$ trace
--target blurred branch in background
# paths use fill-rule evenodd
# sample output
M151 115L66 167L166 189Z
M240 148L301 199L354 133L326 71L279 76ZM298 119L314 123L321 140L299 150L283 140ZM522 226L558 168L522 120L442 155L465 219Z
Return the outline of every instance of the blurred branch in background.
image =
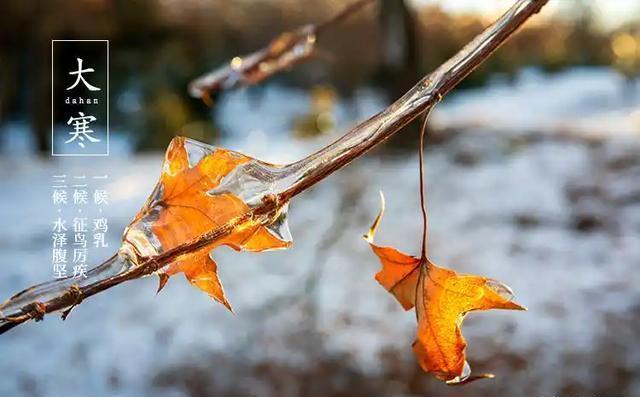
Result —
M342 11L345 3L330 0L277 2L257 0L243 2L213 1L122 0L59 1L12 0L3 2L0 17L0 52L2 77L0 81L0 134L7 134L8 124L17 123L32 137L33 148L44 153L49 152L50 86L49 65L50 39L109 39L111 43L111 132L126 137L136 150L162 149L177 132L200 140L211 141L221 133L210 110L199 101L188 97L184 91L190 80L201 73L204 65L222 64L236 55L262 47L266 39L318 20L329 20ZM417 69L417 76L433 69L482 30L489 16L479 13L449 13L441 3L383 0L380 14L367 7L328 31L317 49L332 55L331 61L310 59L305 67L275 78L273 83L305 87L321 84L334 86L340 96L351 96L359 86L384 87L389 99L396 96L390 90L416 80L408 77ZM640 36L637 23L599 26L593 2L564 2L567 14L549 14L530 25L462 84L466 87L483 84L497 74L511 78L524 66L533 65L547 72L578 65L606 65L614 67L630 79L638 75ZM429 42L416 52L412 42ZM400 59L405 65L392 66Z
M207 104L211 105L211 96L221 91L258 84L276 74L289 69L295 65L309 59L315 52L315 47L318 36L374 0L358 0L347 6L338 14L324 23L307 25L298 28L292 31L281 33L264 48L243 56L235 56L228 64L214 70L192 81L189 85L189 93L196 98L202 98Z

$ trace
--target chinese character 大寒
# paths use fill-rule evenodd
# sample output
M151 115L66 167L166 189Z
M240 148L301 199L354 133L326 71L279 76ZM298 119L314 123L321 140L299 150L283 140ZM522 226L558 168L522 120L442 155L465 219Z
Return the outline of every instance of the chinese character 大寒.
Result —
M81 58L76 58L78 63L78 70L76 71L69 72L69 75L76 75L76 79L74 83L69 87L65 90L70 90L74 88L82 81L86 88L92 91L100 91L101 89L90 84L86 81L82 74L86 72L87 73L91 73L95 71L93 68L82 69L83 59Z
M81 148L85 148L85 140L95 143L101 140L90 135L95 132L89 128L89 124L97 119L91 115L84 116L86 115L82 112L78 112L79 117L70 117L67 122L68 126L73 124L74 131L68 132L72 137L65 141L66 144L76 141Z

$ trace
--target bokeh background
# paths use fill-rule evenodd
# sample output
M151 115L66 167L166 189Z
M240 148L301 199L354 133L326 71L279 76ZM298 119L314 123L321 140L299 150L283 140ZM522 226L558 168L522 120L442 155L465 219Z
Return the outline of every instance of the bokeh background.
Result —
M295 246L288 251L253 254L220 249L215 254L235 316L177 277L156 297L154 278L127 283L95 297L79 307L64 324L52 315L41 323L22 326L0 338L0 396L584 396L636 396L640 394L640 13L637 0L551 0L548 6L436 108L432 116L426 148L427 197L430 214L430 253L436 262L461 271L490 276L511 285L528 312L488 312L468 315L464 326L470 364L475 372L494 372L498 377L457 388L446 387L421 371L410 352L416 325L413 312L406 313L373 279L379 264L361 237L378 209L378 191L384 189L388 204L378 240L417 253L421 226L417 195L417 133L415 125L294 200L289 211ZM346 1L257 0L94 0L8 1L0 4L0 249L1 255L0 295L4 298L30 284L51 278L51 222L57 216L50 199L52 174L109 174L109 249L95 253L95 263L117 248L121 232L144 201L159 173L163 149L177 133L277 163L295 161L325 145L376 112L460 48L509 5L510 1L382 0L339 24L318 43L320 50L312 60L257 86L218 95L211 107L187 95L188 81L236 56L260 48L280 32L331 18ZM50 158L50 41L54 39L110 39L111 157L95 159Z

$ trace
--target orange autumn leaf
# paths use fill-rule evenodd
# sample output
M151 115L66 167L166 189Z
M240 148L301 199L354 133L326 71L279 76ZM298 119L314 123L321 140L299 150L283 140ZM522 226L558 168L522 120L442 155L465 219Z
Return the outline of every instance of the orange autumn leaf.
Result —
M241 218L250 211L249 206L238 196L230 192L212 193L231 172L241 165L255 160L239 153L206 145L181 137L175 137L167 149L159 183L151 196L125 233L125 240L135 246L146 246L138 240L157 240L160 251L167 251L198 239L207 233L231 225L231 231L203 248L185 254L159 271L160 281L159 290L163 288L170 276L183 272L188 281L231 310L231 306L225 296L223 288L217 274L217 265L210 256L210 251L221 245L226 245L234 249L254 252L288 247L291 243L288 235L279 233L286 214L286 204L280 208L272 227L263 225L254 220Z
M405 254L392 247L385 247L374 244L373 240L384 211L384 197L382 197L382 208L369 231L364 237L380 260L382 268L375 276L376 280L397 299L405 310L415 307L418 325L417 336L412 348L417 360L424 371L432 373L439 379L451 384L466 383L474 379L494 377L489 373L470 378L470 369L465 356L466 343L461 331L461 326L467 312L482 310L498 309L527 310L511 300L513 295L509 287L493 279L472 275L459 274L451 270L437 266L427 258L419 258Z
M175 262L160 274L160 283L158 291L162 289L168 280L169 277L179 272L183 272L185 276L190 283L208 294L209 296L225 306L228 310L233 311L232 307L226 298L222 284L217 274L217 264L209 255L209 248L206 248Z

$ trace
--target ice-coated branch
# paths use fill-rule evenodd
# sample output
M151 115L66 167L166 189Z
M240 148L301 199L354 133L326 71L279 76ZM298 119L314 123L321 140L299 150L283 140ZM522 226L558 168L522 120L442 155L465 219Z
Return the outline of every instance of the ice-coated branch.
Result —
M530 17L538 12L549 0L518 0L509 10L450 59L420 81L399 99L382 111L358 125L333 143L308 157L289 166L296 169L296 182L282 195L287 199L292 197L323 179L336 170L341 168L397 132L419 115L430 109L494 52L501 45Z
M347 6L332 18L320 24L312 24L303 26L288 32L282 33L271 41L266 47L247 55L234 57L228 64L213 70L194 80L189 85L188 90L191 96L202 99L210 105L212 93L239 87L257 84L276 74L310 58L313 54L318 36L355 13L374 0L357 0Z
M399 131L414 118L430 109L486 59L533 15L539 11L549 0L517 0L515 4L495 22L446 62L419 82L397 101L376 115L358 125L335 142L302 160L283 167L276 167L275 186L246 212L219 227L214 228L194 239L167 250L157 255L142 256L135 252L123 250L109 260L89 272L94 276L80 282L66 280L51 282L31 287L15 295L0 306L0 334L31 319L38 320L48 313L62 311L64 319L71 309L87 298L124 282L152 274L182 256L208 246L213 242L231 233L237 226L249 221L265 224L273 221L273 215L293 197L314 185Z

